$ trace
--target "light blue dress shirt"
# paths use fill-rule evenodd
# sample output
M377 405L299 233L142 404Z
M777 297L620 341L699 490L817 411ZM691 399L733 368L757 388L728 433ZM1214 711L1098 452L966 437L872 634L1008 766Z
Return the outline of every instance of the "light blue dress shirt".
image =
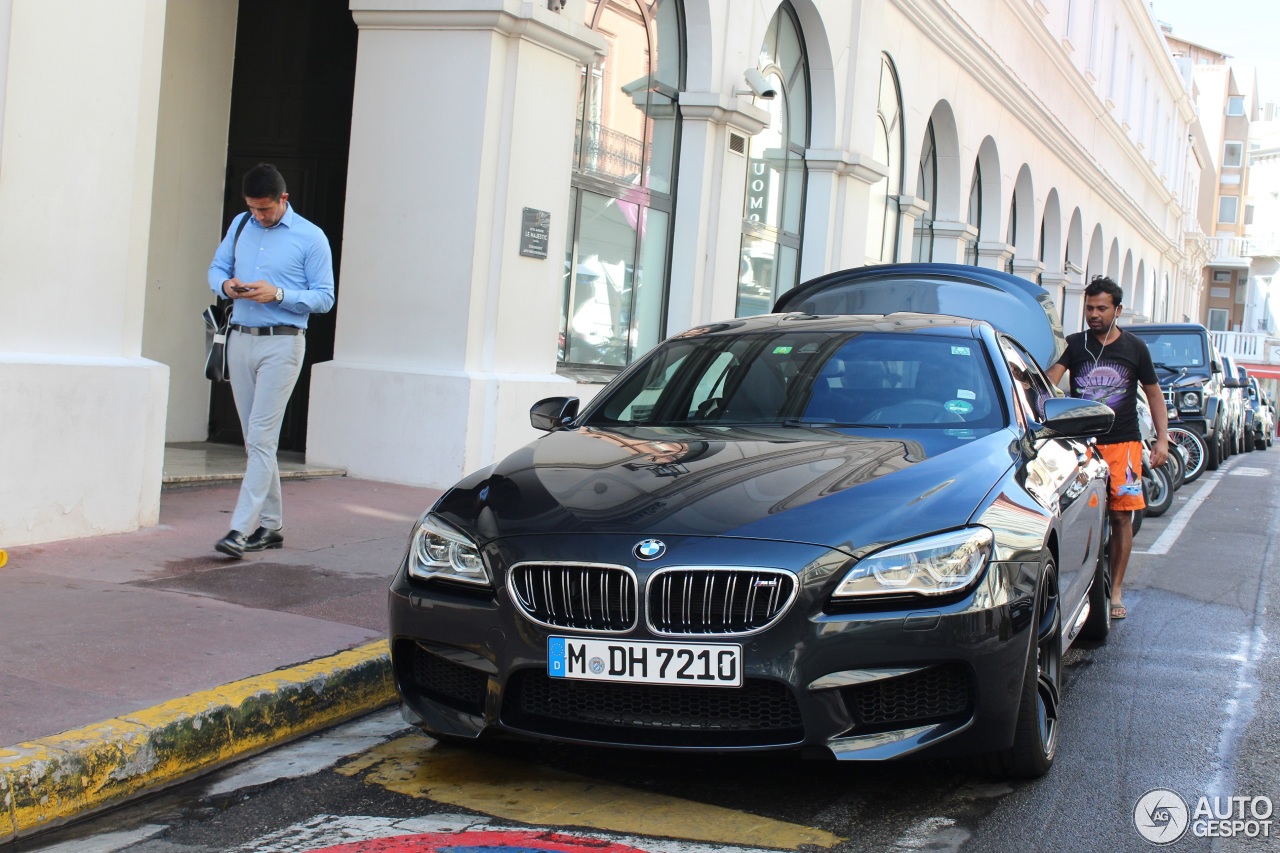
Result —
M233 301L232 323L254 327L288 325L306 328L310 313L324 313L332 308L335 298L331 248L321 228L295 213L290 203L283 217L275 226L264 228L249 213L241 214L250 217L235 247L234 262L232 255L234 236L241 217L234 218L215 254L208 273L209 286L218 298L226 298L222 286L227 279L237 277L246 283L263 280L284 290L284 301L263 304L241 298Z

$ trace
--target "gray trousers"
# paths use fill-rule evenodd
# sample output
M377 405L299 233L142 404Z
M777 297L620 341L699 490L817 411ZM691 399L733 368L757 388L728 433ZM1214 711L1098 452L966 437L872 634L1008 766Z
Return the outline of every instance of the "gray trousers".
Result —
M282 495L277 456L280 432L286 407L301 370L305 348L305 336L253 336L232 330L228 341L231 384L244 438L247 460L245 475L231 522L231 529L250 535L258 526L274 529L283 528Z

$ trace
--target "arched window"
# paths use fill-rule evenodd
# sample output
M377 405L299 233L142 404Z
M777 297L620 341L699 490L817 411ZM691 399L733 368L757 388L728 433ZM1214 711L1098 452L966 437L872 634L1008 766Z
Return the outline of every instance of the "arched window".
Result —
M891 59L887 54L882 54L880 84L874 145L874 159L889 166L887 175L870 187L870 193L866 257L888 263L897 260L899 222L899 197L902 191L903 161L902 107L897 75Z
M679 122L677 96L684 83L683 37L680 4L675 0L586 0L585 23L608 40L608 55L591 66L582 66L564 277L559 360L567 368L622 367L663 338Z
M807 177L804 153L809 144L809 79L807 58L798 23L790 3L783 2L771 22L760 50L758 70L767 78L778 94L772 99L755 101L770 112L770 124L750 141L740 254L741 259L736 312L739 317L769 312L776 297L798 284L803 210Z
M982 183L980 161L975 161L973 178L970 190L967 217L967 223L977 229L977 233L966 242L965 255L965 262L970 265L978 265L978 243L981 237Z
M935 207L937 199L937 170L935 137L933 123L931 119L927 126L919 165L916 195L924 204L925 210L916 221L913 238L912 260L918 262L931 262L933 253Z

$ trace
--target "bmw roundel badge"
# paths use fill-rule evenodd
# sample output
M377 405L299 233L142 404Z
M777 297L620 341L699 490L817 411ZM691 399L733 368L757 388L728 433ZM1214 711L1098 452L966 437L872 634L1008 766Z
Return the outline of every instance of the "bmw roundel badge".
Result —
M634 549L634 553L639 559L648 561L656 559L662 556L666 550L666 545L661 540L655 539L646 539L637 544Z

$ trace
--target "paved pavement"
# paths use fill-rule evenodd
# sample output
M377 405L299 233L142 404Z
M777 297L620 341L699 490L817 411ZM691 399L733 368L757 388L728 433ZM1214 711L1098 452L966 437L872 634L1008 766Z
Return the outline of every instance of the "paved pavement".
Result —
M337 477L285 481L285 547L233 560L216 553L211 545L226 532L238 482L165 487L158 526L131 533L9 548L7 564L0 568L0 792L0 844L57 825L394 702L386 644L386 589L417 517L440 493L434 490Z

